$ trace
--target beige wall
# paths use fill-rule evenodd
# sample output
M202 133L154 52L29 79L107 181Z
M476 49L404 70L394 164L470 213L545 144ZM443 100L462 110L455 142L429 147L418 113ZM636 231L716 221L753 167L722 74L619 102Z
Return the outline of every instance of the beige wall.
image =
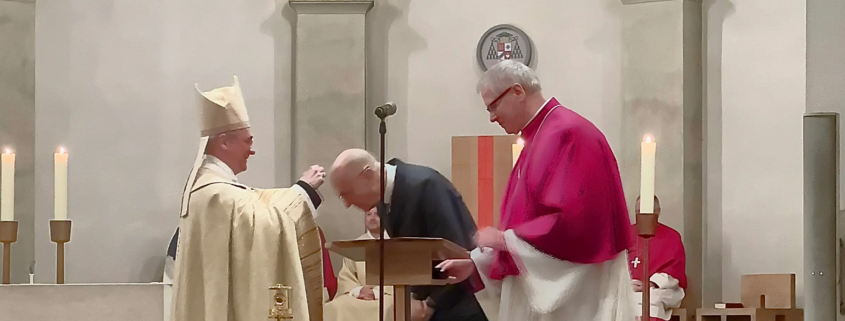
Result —
M739 300L739 278L741 274L760 273L797 273L798 304L803 305L803 246L802 229L803 196L802 115L805 111L805 63L806 35L805 1L726 0L705 2L707 17L707 105L709 113L709 137L719 138L707 144L712 148L708 168L722 177L708 176L714 181L721 181L721 189L709 186L708 223L721 214L721 245L711 250L721 254L722 278L724 301L733 302Z

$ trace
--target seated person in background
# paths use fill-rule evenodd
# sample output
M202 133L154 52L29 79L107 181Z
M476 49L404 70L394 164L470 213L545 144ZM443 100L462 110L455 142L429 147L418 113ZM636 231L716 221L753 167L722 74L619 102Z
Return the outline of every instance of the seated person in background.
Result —
M687 284L687 280L685 272L685 252L680 234L675 230L661 223L657 228L649 243L649 258L650 312L650 321L669 320L671 317L672 309L679 308L684 297ZM641 254L644 248L644 241L639 236L636 224L631 227L632 240L636 240L628 253L629 257L629 267L632 273L632 285L636 295L637 308L636 315L640 321L642 314L642 307L643 275ZM654 196L654 215L659 215L661 210L658 198ZM638 196L635 207L636 213L640 215L640 199Z
M379 300L380 290L378 286L365 285L366 275L365 262L356 262L348 258L344 258L342 268L338 276L338 289L335 298L325 305L325 321L378 321ZM357 239L378 239L380 230L380 221L376 207L366 212L365 221L367 231ZM385 295L384 306L384 321L394 321L394 302L393 289L390 285L384 288ZM385 232L385 240L390 237Z

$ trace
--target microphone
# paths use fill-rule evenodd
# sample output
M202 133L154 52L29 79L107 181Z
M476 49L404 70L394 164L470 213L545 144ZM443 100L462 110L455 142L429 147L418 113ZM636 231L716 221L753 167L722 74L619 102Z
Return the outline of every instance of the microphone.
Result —
M381 106L377 107L376 108L374 113L378 118L383 119L396 113L397 108L395 103L391 102L388 102Z

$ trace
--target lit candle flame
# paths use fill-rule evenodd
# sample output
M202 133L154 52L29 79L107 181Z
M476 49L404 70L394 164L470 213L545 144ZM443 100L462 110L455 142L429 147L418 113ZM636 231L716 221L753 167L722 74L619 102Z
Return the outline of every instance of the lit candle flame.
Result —
M66 153L66 151L64 147L60 147L59 149L59 153L62 154Z
M517 140L517 144L522 145L524 145L524 140L521 138L520 138Z
M4 152L7 155L11 155L12 153L11 149L7 148L6 149L5 147Z
M649 143L653 142L653 138L650 134L646 134L644 138L644 142Z

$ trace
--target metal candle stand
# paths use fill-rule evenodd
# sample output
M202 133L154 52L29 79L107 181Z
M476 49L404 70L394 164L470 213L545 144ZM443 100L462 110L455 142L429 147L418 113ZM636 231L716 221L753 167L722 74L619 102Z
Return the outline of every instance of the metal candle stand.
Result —
M636 214L636 223L639 237L643 238L642 263L643 272L642 275L642 320L645 321L649 320L650 316L650 291L649 258L649 241L655 234L658 223L658 216L654 214Z
M3 243L2 276L2 284L10 284L11 256L11 244L17 242L18 228L18 221L0 221L0 243Z
M56 284L65 284L65 257L64 244L70 241L71 235L71 220L50 220L50 233L52 242L55 242L57 247L56 274Z

